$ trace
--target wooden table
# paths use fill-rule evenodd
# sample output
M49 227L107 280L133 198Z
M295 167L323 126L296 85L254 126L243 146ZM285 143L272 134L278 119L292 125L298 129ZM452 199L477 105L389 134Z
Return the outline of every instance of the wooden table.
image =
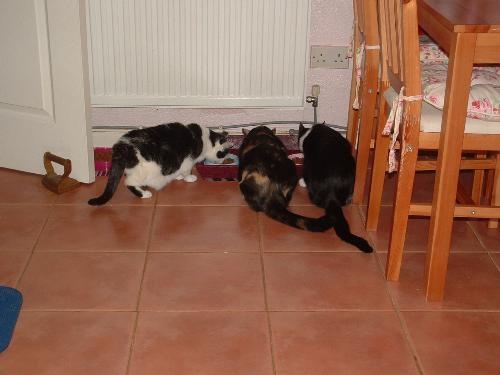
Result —
M433 197L425 276L427 300L439 300L443 298L449 251L450 247L453 218L459 173L459 167L471 78L472 66L478 63L500 63L500 0L418 0L418 14L420 27L434 39L449 55L449 60L444 109L438 156L437 171Z

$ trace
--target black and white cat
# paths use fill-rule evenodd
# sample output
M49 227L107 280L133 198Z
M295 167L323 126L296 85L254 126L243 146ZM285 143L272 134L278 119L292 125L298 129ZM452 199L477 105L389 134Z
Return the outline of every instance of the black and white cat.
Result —
M125 184L132 193L141 198L148 198L152 196L151 192L144 189L148 187L159 190L174 179L183 179L188 182L195 182L197 177L191 174L192 167L198 162L205 159L220 162L224 159L231 145L227 140L227 133L220 134L196 124L184 125L180 123L170 123L147 128L130 131L121 137L114 145L112 151L112 166L106 187L101 196L88 200L89 205L102 205L111 199L123 174L125 175Z
M342 206L346 205L351 199L354 187L355 175L355 161L352 155L350 143L339 133L333 129L323 124L316 124L307 129L300 123L299 132L299 148L304 153L303 172L303 177L311 201L318 206L325 209L326 214L331 221L333 227L340 239L355 246L363 252L373 252L372 248L366 240L351 233L350 229L342 210Z
M321 232L333 227L326 216L316 219L305 217L291 212L287 209L298 180L296 169L294 162L288 158L287 150L279 138L268 128L260 125L249 132L244 131L245 137L240 148L238 178L240 190L249 206L256 212L263 212L273 219L293 227L304 230Z

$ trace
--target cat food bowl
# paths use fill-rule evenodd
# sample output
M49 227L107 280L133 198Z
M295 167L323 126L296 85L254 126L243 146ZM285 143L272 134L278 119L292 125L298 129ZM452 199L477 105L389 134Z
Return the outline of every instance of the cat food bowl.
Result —
M224 163L217 163L211 162L206 160L202 162L196 164L196 168L198 172L203 179L228 180L236 180L238 173L238 155L237 157L238 150L234 149L230 149L223 162Z
M238 172L238 159L237 155L239 151L236 149L231 149L227 155L224 163L214 163L206 161L196 164L197 171L203 179L218 180L237 180ZM289 150L289 158L295 163L299 177L302 175L303 161L303 154L296 150Z

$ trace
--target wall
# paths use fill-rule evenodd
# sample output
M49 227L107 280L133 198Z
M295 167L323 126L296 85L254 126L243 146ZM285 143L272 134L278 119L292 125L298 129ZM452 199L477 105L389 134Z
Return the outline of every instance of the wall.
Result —
M185 123L194 122L207 126L214 126L280 120L313 121L313 111L310 104L304 103L304 108L262 109L221 109L141 107L137 108L92 108L91 113L92 126L125 125L136 125L148 126L168 122L177 121ZM349 45L351 40L353 15L352 0L311 0L311 12L309 45ZM306 95L310 94L311 86L318 83L321 87L318 111L318 121L339 125L346 125L351 75L351 69L319 69L308 69L306 81ZM101 145L102 142L96 141L96 145Z

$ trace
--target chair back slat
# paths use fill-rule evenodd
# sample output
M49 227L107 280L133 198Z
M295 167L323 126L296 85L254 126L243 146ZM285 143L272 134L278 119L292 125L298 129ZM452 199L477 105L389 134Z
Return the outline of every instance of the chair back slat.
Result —
M386 20L386 25L388 37L388 57L387 61L388 67L397 76L399 76L399 66L397 45L396 24L396 19L394 9L394 2L390 0L380 0L385 2Z
M404 71L403 66L404 62L403 57L403 51L404 45L403 36L402 13L401 1L394 1L395 7L396 38L398 55L399 69L399 74L401 81L404 81Z
M379 43L378 27L377 10L376 2L372 0L353 0L354 10L354 22L358 30L361 35L361 41L368 45L378 45Z
M421 95L419 47L417 11L417 0L379 0L379 18L381 39L382 63L382 72L385 72L387 79L392 87L397 91L403 86L405 87L405 96Z

